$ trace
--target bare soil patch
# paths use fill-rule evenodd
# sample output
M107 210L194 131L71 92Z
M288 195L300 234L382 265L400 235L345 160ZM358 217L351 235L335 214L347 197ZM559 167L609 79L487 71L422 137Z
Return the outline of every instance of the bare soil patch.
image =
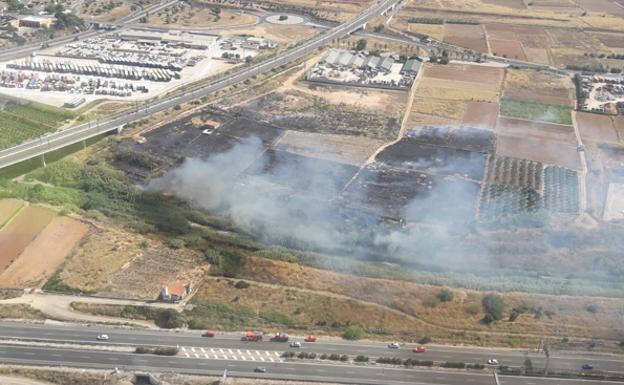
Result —
M446 80L468 82L482 85L501 86L505 72L503 68L476 65L456 64L451 64L443 66L437 65L425 64L424 69L423 77L428 78L432 78Z
M53 210L37 206L29 206L25 208L0 231L0 270L4 270L12 262L17 258L24 249L52 220L56 214Z
M481 0L485 3L488 4L492 4L509 8L514 9L526 9L526 6L522 0Z
M575 170L580 170L580 162L576 147L575 145L555 140L542 139L534 137L523 137L503 135L498 135L496 155L532 160L548 164L558 165Z
M573 106L575 101L575 88L570 78L552 74L533 71L514 69L508 69L504 88L503 96L514 99L524 100L558 105Z
M464 126L494 130L495 129L500 107L498 103L478 102L468 102L462 120L462 125Z
M605 142L618 143L618 136L612 118L609 116L589 113L581 112L577 112L576 117L581 136L583 140L598 142Z
M615 48L624 49L624 35L618 34L595 34L596 37L605 45L610 48Z
M606 13L614 15L624 15L624 9L613 2L608 0L581 0L580 2L582 7L588 11L593 12Z
M531 121L506 117L501 117L498 119L497 130L500 134L510 136L527 137L534 137L538 139L544 139L557 140L574 144L576 141L573 127L571 126Z
M26 247L17 260L6 269L0 276L0 287L38 287L55 272L76 245L89 230L89 226L83 223L68 217L55 217L45 229Z
M106 227L98 230L86 238L77 250L63 264L58 274L60 282L70 288L86 292L96 292L104 294L132 298L156 299L162 285L168 285L180 280L196 283L198 271L208 266L204 258L189 250L173 250L159 242L150 240L138 234L128 232L115 228Z
M513 59L520 60L525 60L527 59L525 54L521 43L517 41L511 40L506 40L490 39L490 43L492 54L496 56L500 56Z
M303 156L327 160L354 165L361 165L380 147L384 144L384 141L359 137L340 135L311 133L296 131L286 131L284 135L277 144L276 149L292 153Z
M456 45L484 53L487 52L487 46L485 38L485 34L480 25L445 24L444 42Z
M24 206L24 202L20 200L14 199L5 199L0 201L0 229Z

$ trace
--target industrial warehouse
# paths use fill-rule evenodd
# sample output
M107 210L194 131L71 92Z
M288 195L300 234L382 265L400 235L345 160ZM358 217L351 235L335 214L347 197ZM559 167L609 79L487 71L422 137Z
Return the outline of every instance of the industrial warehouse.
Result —
M411 85L422 64L417 58L407 58L391 54L386 54L378 56L359 51L350 51L338 49L330 49L322 58L306 75L306 80L311 81L358 86L404 89Z
M115 33L65 44L59 48L44 50L36 55L0 64L0 93L10 93L26 99L59 106L75 105L76 95L88 102L102 98L142 100L155 96L184 84L202 79L241 64L257 55L260 50L274 48L275 44L268 40L237 36L223 37L209 34L174 31L129 30L122 33Z

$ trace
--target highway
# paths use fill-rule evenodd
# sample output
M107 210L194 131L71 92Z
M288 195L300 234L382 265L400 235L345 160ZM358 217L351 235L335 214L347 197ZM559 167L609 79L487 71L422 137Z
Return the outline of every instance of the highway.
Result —
M125 124L167 109L181 103L187 102L245 81L263 73L303 57L309 53L329 43L334 39L353 33L375 17L392 7L401 0L379 0L361 14L349 21L310 39L292 48L278 56L239 70L222 79L209 84L185 90L184 93L144 105L139 109L133 112L127 112L109 117L94 124L92 122L47 135L0 152L0 169L82 141L120 128Z
M189 358L178 356L173 357L83 349L34 347L10 345L1 345L0 350L0 362L7 364L38 365L83 368L110 369L117 368L125 370L156 372L172 372L201 375L221 375L226 368L230 376L235 377L269 378L296 381L317 381L345 383L394 385L459 385L474 384L481 385L494 384L493 376L486 372L443 371L431 369L397 368L368 365L358 365L322 363L290 362L262 362L231 360L214 360L202 358ZM499 376L501 385L597 385L605 382L594 381L529 377L513 377ZM253 373L257 366L266 367L267 373ZM611 382L615 384L624 384L620 382Z
M496 358L503 366L522 366L527 352L523 350L487 349L445 346L430 346L426 353L417 354L412 352L413 345L408 345L399 349L389 349L386 343L367 342L351 342L334 339L312 343L303 343L302 348L289 348L288 344L267 341L261 342L250 342L240 341L240 334L219 334L214 338L201 337L201 331L183 331L149 330L114 328L97 326L24 324L7 322L0 322L0 340L17 339L81 345L125 345L134 347L143 345L156 346L181 346L192 358L196 354L213 359L235 359L239 361L256 357L255 352L272 352L271 357L277 357L286 350L313 352L319 354L346 354L351 356L364 355L372 358L385 357L415 358L421 360L443 361L485 364L488 359ZM567 353L553 352L549 367L554 370L571 370L578 371L583 364L588 363L593 365L595 371L622 372L624 368L624 357L615 355L583 353ZM532 352L527 356L532 360L534 368L543 368L545 363L543 354ZM109 334L110 340L106 342L99 342L94 338L99 334ZM250 355L247 351L255 353Z

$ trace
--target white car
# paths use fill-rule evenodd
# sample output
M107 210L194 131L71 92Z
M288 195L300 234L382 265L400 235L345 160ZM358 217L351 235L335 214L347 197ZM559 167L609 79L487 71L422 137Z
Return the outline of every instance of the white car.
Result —
M292 348L301 348L302 345L300 341L299 343L298 341L296 342L291 342L289 346Z
M400 344L396 342L393 342L388 345L388 348L393 349L398 349L400 348Z
M490 359L486 362L490 365L496 366L500 364L499 363L498 360L494 359Z
M96 339L100 341L105 341L109 340L109 336L106 334L101 334L97 336Z

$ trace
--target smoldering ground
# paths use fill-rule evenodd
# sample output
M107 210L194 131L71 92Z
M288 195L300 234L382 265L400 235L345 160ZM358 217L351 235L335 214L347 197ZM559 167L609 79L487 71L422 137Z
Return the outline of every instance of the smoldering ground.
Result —
M182 165L149 184L148 188L172 193L210 212L228 217L234 224L255 234L263 241L297 247L303 249L365 257L385 255L390 260L421 266L440 265L462 268L470 265L471 255L483 255L458 246L458 240L471 231L476 197L476 187L469 183L455 183L450 176L439 176L437 182L423 189L407 180L402 182L406 188L406 203L399 212L402 219L412 223L425 222L427 226L404 226L388 225L381 219L385 216L367 190L383 182L370 175L362 176L361 186L368 186L345 195L344 188L359 169L338 163L268 151L256 137L248 137L226 152L203 159L187 159ZM379 204L390 197L381 196Z

